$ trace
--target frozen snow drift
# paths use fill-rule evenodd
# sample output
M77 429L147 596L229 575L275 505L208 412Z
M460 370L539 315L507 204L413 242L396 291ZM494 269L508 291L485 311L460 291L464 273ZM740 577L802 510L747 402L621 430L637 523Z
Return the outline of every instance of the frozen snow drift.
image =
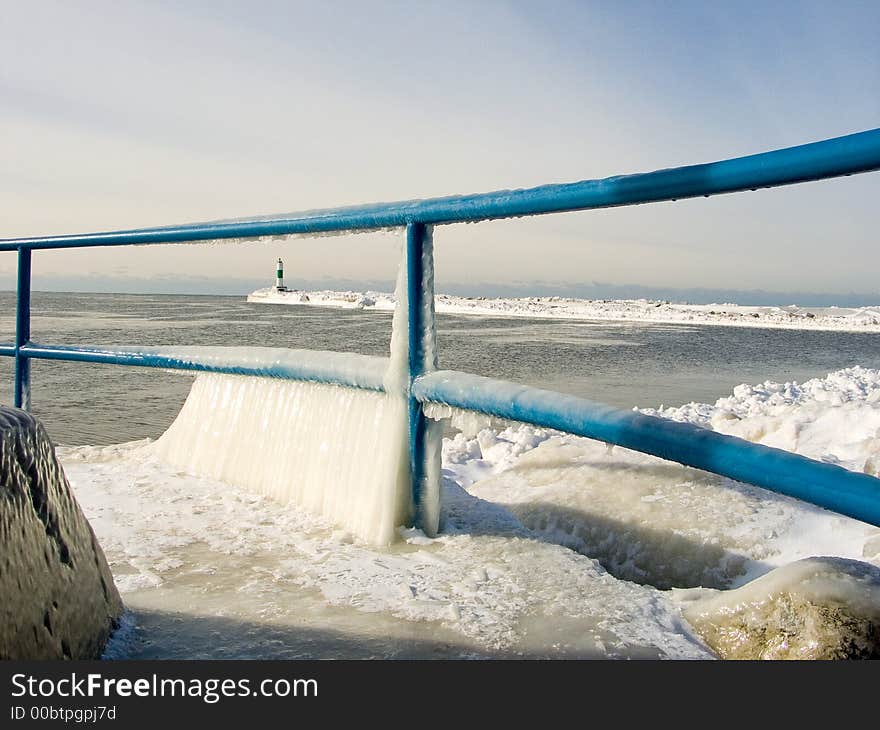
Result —
M728 326L866 332L880 332L880 305L854 308L782 306L748 306L731 303L700 305L651 300L592 300L555 297L495 298L469 297L435 294L436 312L480 316L627 321L650 323L717 325ZM270 287L257 290L248 295L247 301L255 303L323 306L381 311L389 311L394 308L395 296L390 293L345 291L292 291L280 292Z

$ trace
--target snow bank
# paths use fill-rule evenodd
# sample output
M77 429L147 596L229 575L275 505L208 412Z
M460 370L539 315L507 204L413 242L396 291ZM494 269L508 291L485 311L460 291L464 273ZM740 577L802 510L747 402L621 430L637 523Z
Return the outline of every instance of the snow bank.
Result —
M503 429L476 427L444 442L444 473L479 497L505 506L522 524L543 538L596 558L616 577L664 588L698 586L721 588L740 585L775 566L820 553L863 559L880 560L880 529L771 492L618 447L520 424ZM720 399L715 405L695 404L650 413L692 423L836 463L853 470L875 473L880 454L880 371L853 367L810 382L738 387L732 397Z
M853 367L802 383L792 382L737 386L731 396L719 399L714 405L692 403L676 408L658 409L644 409L645 413L697 424L724 433L843 466L851 470L880 476L880 370Z
M436 312L487 316L626 321L673 324L689 324L864 332L880 332L880 306L853 308L781 306L748 306L733 304L696 305L650 300L591 300L554 297L504 298L465 297L437 294L435 298ZM294 304L388 311L394 310L395 295L380 292L330 291L299 291L279 292L270 287L253 291L247 298L248 302L274 304Z

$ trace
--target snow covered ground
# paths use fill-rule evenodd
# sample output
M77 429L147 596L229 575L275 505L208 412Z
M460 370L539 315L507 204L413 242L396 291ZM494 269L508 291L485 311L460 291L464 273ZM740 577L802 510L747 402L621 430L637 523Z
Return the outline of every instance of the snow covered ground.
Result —
M590 300L553 297L504 298L463 297L437 294L435 298L436 312L488 316L627 321L659 323L687 323L707 325L870 332L880 332L880 305L858 308L779 306L746 306L728 303L700 305L647 300ZM387 311L394 310L395 298L393 294L376 292L332 291L295 291L279 292L272 287L253 291L246 300L255 303L321 306Z
M500 424L469 416L455 418L460 431L443 443L442 533L433 540L414 530L400 530L400 540L384 550L371 547L336 526L298 509L167 465L152 442L58 449L68 477L105 551L125 602L135 611L171 611L188 628L185 617L230 622L199 644L182 629L166 647L146 628L140 644L153 642L153 656L312 656L319 651L312 645L289 647L302 639L265 634L265 626L343 632L328 654L354 657L364 644L377 656L554 656L706 658L713 656L682 616L684 601L694 601L694 587L727 589L740 586L774 568L811 555L832 555L880 564L880 529L769 492L617 447L520 424ZM745 385L713 404L690 404L658 413L877 475L880 462L880 371L855 367L804 383ZM430 646L399 651L400 637L430 639Z

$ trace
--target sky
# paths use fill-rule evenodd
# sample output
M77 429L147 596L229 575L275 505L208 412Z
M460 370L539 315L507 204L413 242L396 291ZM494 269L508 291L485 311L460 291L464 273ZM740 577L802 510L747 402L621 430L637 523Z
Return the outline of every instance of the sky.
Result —
M317 2L275 1L0 2L0 237L112 230L564 182L711 161L880 127L880 2L494 2ZM712 198L440 228L435 232L438 290L469 294L678 295L696 300L880 302L876 227L880 172L841 179ZM241 293L272 282L275 258L282 256L290 285L385 289L395 277L400 241L390 234L268 242L40 252L34 254L35 289ZM12 286L16 255L0 252L0 288Z

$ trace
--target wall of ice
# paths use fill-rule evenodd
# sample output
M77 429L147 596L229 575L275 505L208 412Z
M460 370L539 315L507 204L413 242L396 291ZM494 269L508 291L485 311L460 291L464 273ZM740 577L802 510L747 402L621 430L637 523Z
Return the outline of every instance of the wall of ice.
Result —
M410 487L406 441L406 401L399 397L331 385L235 375L203 374L197 378L179 416L153 447L161 458L187 472L218 479L271 497L284 503L293 503L337 523L361 539L376 544L387 544L393 539L396 526L406 523L411 515Z
M395 537L397 527L411 522L414 516L409 449L409 356L406 258L402 257L398 278L390 357L381 378L385 393L326 384L274 378L208 373L198 376L177 419L152 448L162 459L189 473L210 477L266 495L284 503L293 503L334 522L364 541L379 545L389 544ZM291 358L275 350L224 348L164 348L163 355L227 366L246 364L252 370L284 374L285 368L303 372L332 372L346 382L374 388L378 358L332 353L291 353ZM430 421L424 433L425 469L419 487L418 524L429 536L437 533L440 517L440 468L442 428ZM426 369L435 369L432 245L429 231L423 246L422 265L424 276L421 317L425 331L420 343Z

